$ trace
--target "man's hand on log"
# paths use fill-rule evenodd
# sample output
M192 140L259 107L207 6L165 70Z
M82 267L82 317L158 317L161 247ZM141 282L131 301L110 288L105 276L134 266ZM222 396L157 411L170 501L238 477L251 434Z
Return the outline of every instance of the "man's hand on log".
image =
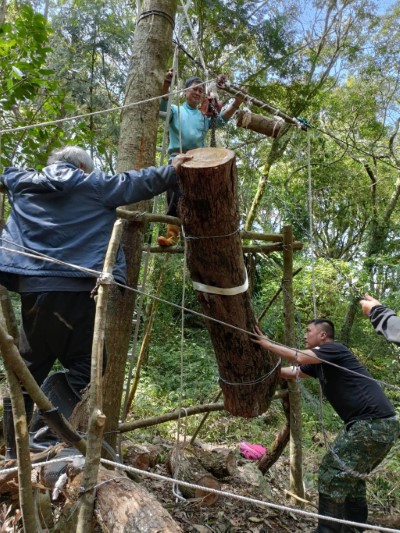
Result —
M255 343L259 344L263 349L267 350L271 347L270 346L271 341L264 334L257 324L254 328L254 332L257 337L253 336L250 337L250 340Z
M194 156L189 156L185 154L179 154L172 159L171 164L175 169L178 175L179 174L181 169L181 165L186 162L194 158L192 157Z

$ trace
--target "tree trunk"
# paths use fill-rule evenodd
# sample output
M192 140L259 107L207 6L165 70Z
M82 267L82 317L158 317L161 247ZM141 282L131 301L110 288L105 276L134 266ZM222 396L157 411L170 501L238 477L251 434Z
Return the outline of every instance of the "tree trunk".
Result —
M260 115L255 114L248 111L239 111L237 118L237 126L257 132L265 135L271 137L276 138L279 134L283 123L281 120L273 119Z
M205 469L200 463L193 452L192 448L184 448L180 447L173 450L170 455L169 460L169 465L172 476L176 479L204 487L204 491L202 488L193 488L179 485L179 489L183 496L187 498L194 498L200 500L200 504L211 506L218 500L219 496L216 494L208 492L205 488L210 488L220 490L221 486L218 480Z
M171 49L173 25L176 11L177 0L143 0L134 36L133 51L127 84L125 104L131 104L161 95L164 73L167 69ZM131 291L121 292L120 288L114 287L109 306L107 334L108 366L104 379L104 412L107 418L106 432L110 431L108 441L113 447L116 442L116 432L120 412L126 360L128 352L135 298L135 293ZM126 108L122 112L117 171L122 171L154 165L158 116L160 101L156 100ZM141 251L144 239L144 223L130 221L125 228L122 241L127 263L127 284L132 287L137 287L141 261ZM149 202L141 202L133 207L139 211L147 211Z
M290 418L290 491L297 496L304 499L303 471L302 460L302 419L301 396L300 385L298 380L288 380L288 384L290 407L289 420ZM295 321L293 295L293 248L292 250L293 238L292 227L288 224L284 228L283 275L283 279L282 283L285 320L285 343L290 346L296 346ZM292 505L298 504L298 500L292 497Z
M183 195L180 206L180 214L186 237L187 263L193 281L212 288L197 287L196 293L204 314L221 322L205 320L216 355L225 407L232 414L249 418L262 414L268 408L279 377L279 363L275 355L263 352L258 345L251 342L248 331L252 332L256 323L249 293L244 287L247 276L244 263L239 232L239 219L235 157L233 151L216 148L201 148L188 152L194 159L183 165L181 184ZM238 293L233 295L209 293L217 288L236 288ZM222 323L230 324L245 331L240 331Z

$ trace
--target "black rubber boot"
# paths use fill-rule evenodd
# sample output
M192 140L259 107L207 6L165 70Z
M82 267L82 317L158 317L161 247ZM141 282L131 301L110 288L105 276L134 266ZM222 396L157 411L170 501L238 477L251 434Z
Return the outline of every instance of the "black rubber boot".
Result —
M14 420L13 416L11 398L9 397L3 397L3 430L5 445L5 460L17 459L15 435ZM33 402L27 393L23 393L25 408L27 423L27 427L32 419L33 411Z
M70 384L68 378L68 374L63 371L59 371L48 376L41 386L41 388L53 405L67 419L70 417L74 408L81 398L80 396ZM36 411L31 425L30 442L30 449L34 452L40 452L64 440L50 428L38 411Z
M345 519L351 521L357 522L365 524L368 518L368 507L367 503L366 498L355 498L347 497L345 503ZM342 525L341 533L361 533L365 531L365 527L359 527L346 525Z
M339 519L344 519L345 511L345 503L338 503L333 500L328 496L320 493L319 496L319 503L318 514ZM318 521L318 526L314 533L342 533L342 529L343 525L341 523L325 520L321 518Z

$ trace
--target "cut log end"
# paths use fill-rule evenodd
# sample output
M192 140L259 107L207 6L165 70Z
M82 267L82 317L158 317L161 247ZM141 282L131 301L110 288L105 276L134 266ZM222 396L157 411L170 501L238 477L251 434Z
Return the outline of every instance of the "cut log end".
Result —
M193 159L184 163L183 166L186 168L210 168L215 167L226 164L229 161L235 159L235 154L232 150L221 148L209 147L211 148L199 148L188 151L187 155L193 156Z

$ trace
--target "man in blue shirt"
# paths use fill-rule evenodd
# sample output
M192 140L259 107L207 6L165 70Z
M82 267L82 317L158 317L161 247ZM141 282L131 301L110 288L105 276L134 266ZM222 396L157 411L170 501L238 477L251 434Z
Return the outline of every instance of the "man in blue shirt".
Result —
M169 140L168 155L170 159L178 154L187 152L192 149L204 147L206 135L212 124L212 117L204 115L199 108L204 98L204 83L199 77L191 77L185 83L185 102L179 106L172 104L170 112L169 125ZM237 96L232 103L220 113L216 113L216 127L222 127L233 115L243 101L241 97ZM167 190L167 198L168 206L167 215L177 217L177 207L181 193L178 185ZM163 246L170 246L176 244L179 236L179 227L169 223L167 230L167 237L162 236L158 238L158 245ZM169 70L165 77L163 90L164 94L168 92L173 73ZM167 108L167 98L162 98L160 109L165 112Z

